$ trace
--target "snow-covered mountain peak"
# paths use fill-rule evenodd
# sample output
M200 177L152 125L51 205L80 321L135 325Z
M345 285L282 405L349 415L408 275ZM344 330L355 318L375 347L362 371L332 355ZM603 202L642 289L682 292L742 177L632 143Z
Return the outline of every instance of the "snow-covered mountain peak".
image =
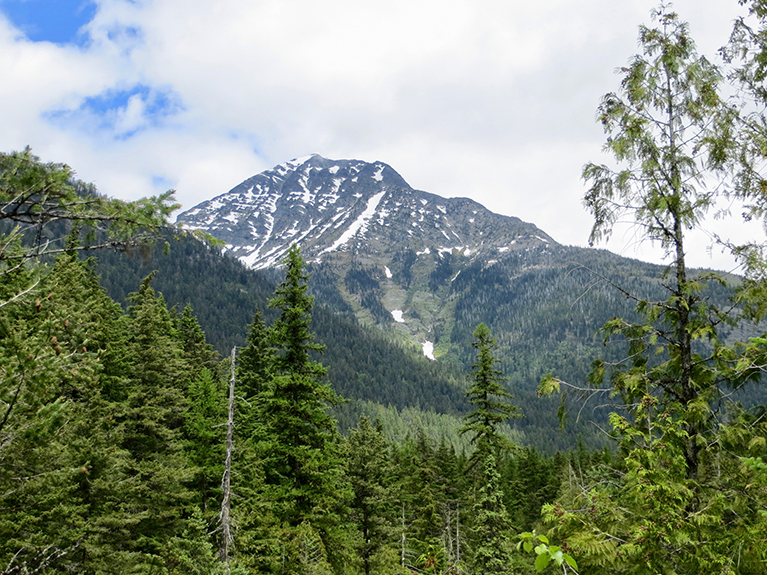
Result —
M181 214L178 220L189 228L204 229L225 242L228 250L252 268L264 268L278 264L292 243L299 243L307 260L320 261L336 253L352 250L372 255L411 247L415 253L456 253L468 258L489 250L513 250L532 246L544 249L555 242L542 231L517 219L493 214L477 203L465 198L444 198L414 189L390 166L380 161L332 160L315 154L286 162L250 178L226 193L204 202Z

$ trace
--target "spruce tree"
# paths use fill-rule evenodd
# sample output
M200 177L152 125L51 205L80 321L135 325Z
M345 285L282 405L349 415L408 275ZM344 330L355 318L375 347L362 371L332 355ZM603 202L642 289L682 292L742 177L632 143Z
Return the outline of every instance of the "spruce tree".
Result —
M126 320L130 338L128 344L129 380L119 414L122 447L131 454L126 471L133 479L126 493L126 505L136 521L125 540L127 547L153 561L162 555L164 544L183 529L182 519L191 502L191 493L186 486L192 480L192 471L184 455L183 432L189 404L185 396L184 383L187 379L189 367L183 360L183 351L170 314L161 295L156 295L151 285L152 274L143 281L138 292L129 296L130 305Z
M434 446L422 428L418 428L415 439L409 447L410 468L406 473L410 476L405 479L412 505L412 517L408 547L414 555L413 566L421 569L428 565L431 568L442 568L446 566L447 559L442 540L443 525L440 495L437 485L439 471L436 464Z
M389 459L389 448L380 425L374 427L364 414L359 421L358 427L351 431L348 441L348 473L354 496L350 506L354 522L360 532L358 554L362 561L365 575L375 573L375 555L390 540L393 531L394 511L388 473Z
M249 330L245 347L239 350L237 366L237 382L241 395L251 401L257 401L258 397L265 389L272 376L274 361L274 348L271 342L271 332L263 322L261 310L257 308Z
M178 339L182 345L184 359L193 374L197 375L201 373L203 369L215 370L219 355L206 340L206 336L193 312L191 305L187 304L180 317L175 318L174 325Z
M500 483L500 475L497 469L495 456L489 454L484 458L482 480L478 488L477 498L473 508L473 538L474 543L473 556L473 572L479 575L506 574L511 572L511 524L503 500L503 494Z
M73 257L64 255L39 285L47 296L17 301L0 308L0 462L0 565L7 573L64 568L82 572L89 561L99 525L105 518L100 509L100 495L105 481L110 482L118 470L119 451L104 451L106 439L105 421L109 414L101 399L99 381L103 368L99 360L100 351L111 343L106 335L117 320L119 309L100 290L94 277ZM16 274L0 276L0 284L8 284Z
M293 245L285 258L286 278L278 287L269 305L280 310L280 316L272 327L272 342L276 350L274 358L274 374L261 396L260 409L265 434L259 448L265 484L265 497L271 502L274 515L283 524L293 530L308 521L319 533L334 569L340 570L344 561L345 536L341 518L349 497L340 450L340 440L335 421L328 413L329 407L340 400L324 380L327 369L312 358L312 354L322 351L323 347L315 343L311 327L312 297L307 294L307 274L298 247Z
M520 416L518 407L501 399L513 399L512 395L501 383L507 379L495 366L497 362L491 350L497 345L489 329L481 322L472 333L476 339L471 345L477 350L477 358L473 366L472 382L466 395L475 410L464 417L464 424L460 430L462 434L471 433L471 441L477 448L470 462L481 460L489 453L497 454L509 447L508 441L497 431L498 426L509 418Z
M221 424L226 421L226 409L222 387L212 372L207 368L203 368L199 375L193 379L186 393L189 408L186 414L184 427L185 453L191 465L193 476L189 484L193 491L196 502L205 518L211 525L213 516L217 513L220 501L220 485L223 472L225 428Z
M481 322L474 331L475 342L471 344L477 351L477 358L473 366L472 383L466 395L475 410L464 417L465 422L460 432L472 434L471 441L477 447L469 462L470 467L476 464L480 467L478 495L474 505L474 515L472 519L473 569L479 573L503 573L508 571L511 558L508 540L511 525L503 501L503 492L500 485L500 476L497 469L496 457L501 456L510 448L509 441L499 434L497 427L511 417L520 415L517 407L499 399L513 397L501 384L506 378L495 367L496 360L491 351L496 343L487 327Z

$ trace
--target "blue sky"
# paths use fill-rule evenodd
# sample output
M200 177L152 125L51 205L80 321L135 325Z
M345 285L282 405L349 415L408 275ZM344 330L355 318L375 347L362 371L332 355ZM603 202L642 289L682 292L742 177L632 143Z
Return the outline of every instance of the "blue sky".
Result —
M58 44L73 43L77 45L83 45L87 40L87 35L78 32L84 25L91 21L96 11L96 3L89 0L0 0L0 10L7 16L10 21L32 41L46 41Z
M564 244L585 245L592 222L582 207L581 167L588 161L600 161L604 135L593 118L601 95L619 87L614 72L637 50L637 25L648 22L653 0L414 0L257 0L0 0L0 63L4 85L0 90L0 151L30 147L45 160L66 162L106 194L131 199L175 188L185 209L223 192L256 173L293 158L318 153L328 157L386 161L414 187L445 196L469 196L497 212L531 221ZM716 61L716 50L727 41L733 20L744 12L736 0L677 0L673 6L689 24L700 51ZM657 261L658 252L636 244L634 233L616 233L608 248L628 256ZM705 237L692 257L695 265L720 265L705 251Z
M168 89L154 89L146 85L138 84L127 88L109 89L96 95L85 97L77 108L54 109L45 113L45 117L64 130L76 130L84 133L105 132L118 140L128 139L143 131L162 126L166 120L183 110L183 104L179 95Z

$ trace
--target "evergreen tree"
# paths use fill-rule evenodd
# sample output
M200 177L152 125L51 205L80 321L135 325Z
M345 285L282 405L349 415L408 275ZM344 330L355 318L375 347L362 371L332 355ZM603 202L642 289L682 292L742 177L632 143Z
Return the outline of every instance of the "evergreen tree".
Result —
M188 510L192 495L186 487L192 479L192 472L184 455L183 431L189 406L182 387L187 379L188 366L183 359L184 354L170 314L162 297L155 294L149 275L142 283L138 292L128 297L131 302L126 320L130 338L127 357L130 375L119 413L121 446L131 454L126 472L132 479L126 494L126 508L130 510L135 522L125 540L126 547L147 557L161 556L164 543L181 531L183 515Z
M28 302L18 300L0 309L0 406L0 551L0 565L8 574L69 567L82 572L89 561L104 514L99 512L99 493L118 470L120 452L103 452L106 435L104 423L109 413L100 397L99 378L103 368L99 360L100 351L111 343L106 335L117 318L118 310L99 288L95 279L74 257L64 255L40 286L48 296ZM16 288L12 284L23 270L0 276L0 284L12 293Z
M167 218L179 205L174 202L173 192L169 191L157 197L142 199L135 202L125 202L100 196L93 187L75 179L70 167L62 164L44 163L27 148L20 152L0 153L0 221L4 224L0 232L0 276L10 273L26 263L34 261L46 254L59 254L68 251L108 246L122 248L147 244L155 239L159 230L168 227ZM66 246L64 240L73 224L91 240L88 245ZM10 301L34 290L40 278L33 273L27 282L19 285L16 291L2 301Z
M460 460L456 453L454 446L442 438L435 454L435 463L438 471L435 483L437 492L440 494L443 531L442 538L449 567L459 568L466 550L467 531L466 526L466 519L469 514L470 498L467 488L472 482L470 475L466 475L466 462Z
M603 165L587 164L582 175L591 184L584 200L596 219L591 236L593 242L609 234L614 223L628 213L642 228L646 238L661 243L671 261L665 286L669 293L666 301L647 301L624 289L623 294L635 300L642 322L636 323L616 317L603 327L605 344L624 339L628 349L624 360L614 363L595 359L588 389L577 386L579 392L621 398L623 410L609 417L620 448L615 467L580 486L573 497L543 508L545 516L571 548L581 567L595 573L739 573L744 534L764 540L764 518L743 510L741 495L749 490L743 479L725 483L720 472L745 452L741 442L733 453L724 448L724 438L759 433L758 426L744 427L742 418L724 425L720 414L726 407L728 387L735 390L761 377L767 341L757 337L744 344L729 345L718 335L722 325L736 325L738 304L721 311L710 302L707 283L725 284L718 275L694 273L686 265L687 230L699 227L720 196L707 188L708 180L736 163L734 135L741 124L719 94L722 72L697 53L686 24L663 5L652 14L659 24L655 28L640 27L641 52L620 72L624 75L620 92L604 96L598 114L608 136L606 147L622 166L618 173ZM730 198L754 198L736 177L722 193ZM563 383L550 376L540 383L543 394Z
M272 509L278 521L293 529L308 521L322 538L330 561L336 570L342 569L345 542L342 514L349 496L340 449L340 439L335 422L328 413L328 407L340 400L327 384L322 381L327 369L311 358L311 353L321 351L323 347L312 342L314 337L310 327L313 298L307 294L307 275L298 247L293 245L285 259L286 277L277 289L269 305L280 310L280 317L272 327L272 342L276 349L274 360L274 374L261 396L260 409L264 432L263 440L259 446L260 465L264 471L264 497L272 503Z
M174 326L179 340L182 346L184 359L193 374L200 374L203 369L215 370L219 355L206 340L206 336L193 312L191 305L187 304L180 317L175 319Z
M184 427L185 451L192 468L193 476L190 485L194 492L195 499L205 519L211 524L214 515L218 513L221 478L223 474L224 461L225 429L221 424L226 421L226 407L222 387L208 368L203 368L197 377L192 380L187 392L189 406Z
M260 308L256 308L245 346L239 350L236 367L235 454L232 464L232 490L235 496L232 501L232 517L238 527L235 554L244 563L255 567L264 572L281 572L284 566L284 558L289 554L283 542L293 536L282 529L282 518L277 516L273 499L265 493L270 489L265 483L265 453L269 450L270 440L264 415L264 401L274 376L274 347L271 340L271 330L264 324Z
M365 575L375 574L375 555L391 539L394 519L388 472L389 458L389 448L379 424L375 428L364 414L360 419L358 427L350 432L348 443L348 474L354 496L350 505L354 522L360 532L359 548L358 552L363 564Z
M498 453L509 448L508 442L498 432L498 426L511 417L520 417L519 410L515 405L500 400L514 398L501 383L507 379L494 367L497 361L491 352L496 343L487 327L480 322L474 332L475 341L471 344L477 351L477 358L473 366L472 384L467 392L467 396L474 410L464 417L465 422L460 433L472 433L471 441L477 449L471 461L483 460L489 453Z
M406 471L405 483L409 492L412 514L407 545L414 557L412 565L418 568L441 569L446 566L447 559L441 537L443 532L440 495L437 491L438 468L436 464L434 446L421 427L420 427L416 432L416 437L406 449L409 457L409 467Z
M496 398L512 398L511 394L501 384L505 379L502 373L494 365L497 361L493 355L492 350L496 343L487 327L481 322L474 331L475 342L471 344L477 351L477 359L473 366L473 381L466 395L475 409L463 418L465 422L461 429L462 433L472 433L472 443L477 447L468 464L472 466L478 463L481 467L478 495L474 505L472 540L474 551L472 563L476 572L483 573L507 573L511 557L508 542L508 532L511 526L503 500L503 495L496 463L496 456L502 456L510 447L508 441L500 435L497 429L499 425L511 417L519 415L518 407Z
M489 453L484 459L483 479L479 487L476 503L473 508L473 539L474 543L473 558L474 572L481 575L500 574L510 573L511 559L511 547L510 532L511 526L503 500L499 474L497 469L495 457Z
M274 360L274 348L271 343L271 335L270 331L263 322L261 311L257 307L249 331L245 347L239 351L237 369L237 376L238 386L243 396L255 402L258 397L266 388L272 376Z

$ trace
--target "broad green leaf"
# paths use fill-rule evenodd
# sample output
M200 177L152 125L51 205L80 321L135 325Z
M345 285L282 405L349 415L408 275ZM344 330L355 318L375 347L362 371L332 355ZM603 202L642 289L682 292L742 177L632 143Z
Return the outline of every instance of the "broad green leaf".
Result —
M542 572L546 567L549 563L552 557L547 553L543 553L537 556L535 563L535 567L537 572Z
M559 550L555 552L552 552L551 556L558 566L561 566L564 560L562 551L560 550Z
M570 555L565 553L564 558L565 562L571 567L575 570L577 571L578 567L577 566L576 560Z

